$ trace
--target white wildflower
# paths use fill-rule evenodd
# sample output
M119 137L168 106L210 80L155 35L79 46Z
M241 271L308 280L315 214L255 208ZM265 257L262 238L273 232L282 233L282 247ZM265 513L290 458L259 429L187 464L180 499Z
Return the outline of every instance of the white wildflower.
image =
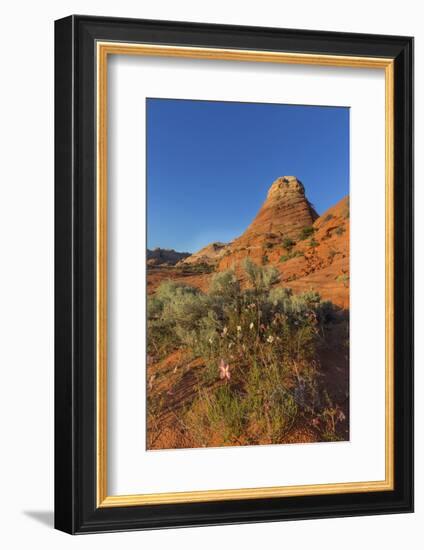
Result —
M339 421L344 421L346 418L345 414L340 410L337 417Z
M251 331L254 327L254 323L252 321L249 326L249 328Z

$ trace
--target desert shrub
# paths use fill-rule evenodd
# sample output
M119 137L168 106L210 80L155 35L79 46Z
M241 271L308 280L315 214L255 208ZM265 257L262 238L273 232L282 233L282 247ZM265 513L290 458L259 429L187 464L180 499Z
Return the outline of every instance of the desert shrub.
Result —
M240 283L236 276L235 271L231 269L215 274L209 286L209 294L213 297L219 297L231 303L237 300L241 291Z
M264 254L266 255L263 255L262 260L262 264L264 265L269 263L269 259L268 255Z
M324 222L327 222L331 220L331 218L332 220L334 216L332 214L328 214L324 219Z
M247 409L249 416L250 431L260 440L270 443L277 443L289 431L295 421L298 409L293 393L284 385L281 368L276 362L268 364L265 373L262 365L254 362L249 370L246 385L246 395Z
M322 437L324 441L339 441L342 439L338 433L338 426L346 421L346 416L339 406L334 404L327 391L323 389L322 396L323 402L320 410L316 414L315 418L318 422L320 426L321 437Z
M283 238L282 243L283 248L290 252L294 245L295 245L295 241L293 239L286 237L287 238Z
M183 264L181 268L184 274L185 273L194 273L199 274L208 273L212 273L215 269L214 265L206 263L197 263L193 264Z
M149 297L147 305L148 325L148 352L163 355L182 345L189 346L196 345L196 333L203 325L206 318L204 311L208 312L208 297L196 288L182 284L168 281L161 284L153 297Z
M301 251L292 251L285 255L282 255L280 258L280 262L283 263L293 258L299 257L303 257L304 255L305 254Z
M315 247L319 246L319 244L313 237L309 242L309 246L313 248L315 248Z
M318 309L317 313L321 326L324 326L328 324L336 321L337 317L337 309L331 301L321 301Z
M264 268L257 265L249 259L246 259L243 264L244 270L250 284L257 294L268 292L273 284L277 283L279 279L279 271L274 267L268 267Z
M315 231L315 229L313 226L309 226L301 229L299 237L299 240L305 240L313 235Z
M342 282L345 287L347 287L349 282L350 277L349 276L348 274L342 274L335 277L336 281L341 282Z
M229 444L240 443L240 437L249 438L243 443L276 443L280 441L293 425L299 409L293 393L283 385L281 378L281 373L276 363L268 364L265 371L262 365L253 362L245 377L243 391L229 384L223 384L211 391L200 390L198 398L186 412L184 422L188 427L196 444L204 445L210 436L219 437L221 444Z
M319 294L311 291L295 295L290 289L275 285L279 280L279 270L268 266L259 266L248 260L243 264L248 287L243 289L234 271L230 270L214 275L207 293L179 283L164 282L148 300L148 340L149 352L159 356L181 347L196 357L201 357L203 362L198 375L198 395L185 410L182 420L195 445L205 445L214 438L221 438L218 444L239 443L279 442L292 427L300 414L311 418L320 414L320 398L319 374L316 364L317 350L327 323L331 320L332 305L322 301ZM219 366L222 361L229 367L230 377L220 379ZM243 439L248 433L249 441Z
M210 437L214 434L218 434L223 444L234 443L245 429L247 418L247 402L240 393L232 391L228 385L222 385L212 392L204 390L199 391L198 399L196 399L186 412L184 418L184 423L188 428L194 443L200 446L205 445Z
M345 232L345 228L343 226L339 226L335 231L335 234L339 236L343 234Z

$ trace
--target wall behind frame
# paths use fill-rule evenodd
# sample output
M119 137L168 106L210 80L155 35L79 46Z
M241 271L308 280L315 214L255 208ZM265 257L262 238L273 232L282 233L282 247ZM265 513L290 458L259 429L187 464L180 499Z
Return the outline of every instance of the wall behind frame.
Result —
M0 411L3 451L0 455L1 519L0 541L4 547L12 549L32 544L47 549L89 548L94 549L150 547L155 548L213 548L237 546L245 549L261 547L265 541L277 546L324 549L336 541L346 550L377 545L389 549L403 547L419 549L424 517L424 473L418 467L416 473L416 513L407 515L338 519L298 522L72 537L53 530L53 142L53 20L72 13L177 20L373 33L415 35L416 81L416 151L424 149L424 111L420 98L424 96L424 30L421 24L419 4L415 0L375 2L360 0L347 6L328 0L301 0L291 3L263 0L259 3L222 0L199 2L192 0L158 0L148 3L104 0L44 1L34 3L18 0L3 7L2 52L2 85L0 89L0 144L2 153L0 165L0 305L0 361L2 376L0 387ZM424 280L424 219L418 209L416 219L416 281ZM419 313L424 307L424 293L421 285L416 285L417 366L424 363L423 339L424 321ZM416 399L416 464L422 464L424 459L424 401ZM424 161L417 155L416 182L424 180ZM416 368L416 389L424 387L424 372ZM424 190L417 184L416 205L424 204Z

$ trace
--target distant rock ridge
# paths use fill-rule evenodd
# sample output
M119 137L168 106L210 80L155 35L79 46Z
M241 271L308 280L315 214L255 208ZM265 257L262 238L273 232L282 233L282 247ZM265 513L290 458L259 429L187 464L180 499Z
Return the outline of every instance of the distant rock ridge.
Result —
M172 266L177 264L180 261L190 256L190 253L186 252L178 252L173 249L164 249L158 247L152 250L147 248L147 265L151 266L168 265Z

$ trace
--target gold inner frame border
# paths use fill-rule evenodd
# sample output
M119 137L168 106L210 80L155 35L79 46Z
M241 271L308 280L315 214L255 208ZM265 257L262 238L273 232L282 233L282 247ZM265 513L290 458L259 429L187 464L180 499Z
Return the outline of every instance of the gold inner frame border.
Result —
M97 507L139 506L153 504L165 504L298 496L384 491L394 490L394 240L394 59L380 58L245 50L160 45L97 41L96 46L97 76L96 98L97 102L97 146L96 155L97 175L96 179L97 201L96 215L97 251L96 257L97 291L96 377L97 385L96 435ZM385 336L385 480L321 484L180 492L119 495L109 496L107 488L107 242L107 64L109 55L127 55L205 59L342 67L384 69L385 73L385 272L386 293Z

